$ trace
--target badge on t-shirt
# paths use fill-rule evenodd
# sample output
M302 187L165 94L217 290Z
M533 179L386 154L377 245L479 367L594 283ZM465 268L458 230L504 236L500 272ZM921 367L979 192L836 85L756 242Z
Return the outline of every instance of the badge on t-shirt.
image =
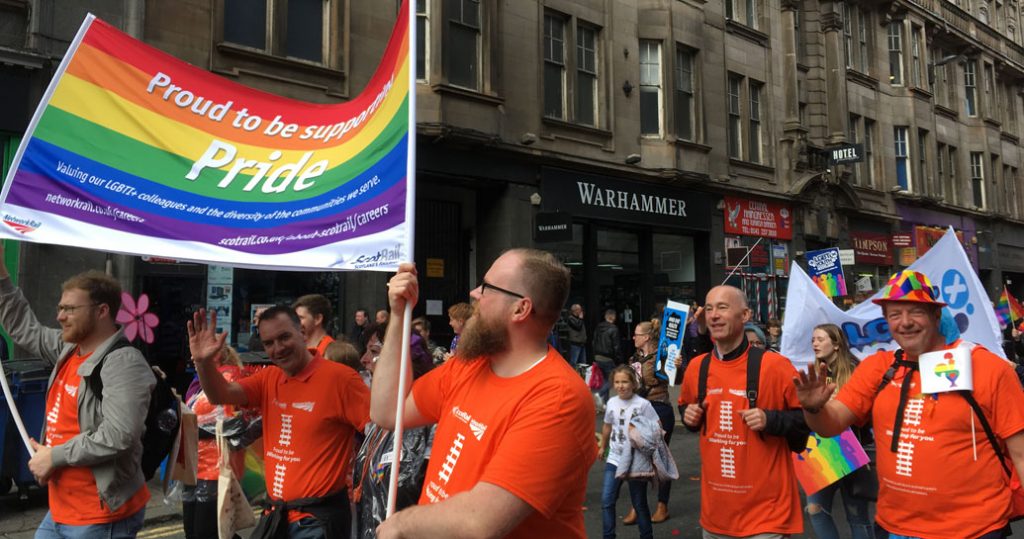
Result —
M962 346L958 346L952 349L921 354L918 358L922 383L922 393L929 394L965 390L973 390L973 383L971 353L969 348Z

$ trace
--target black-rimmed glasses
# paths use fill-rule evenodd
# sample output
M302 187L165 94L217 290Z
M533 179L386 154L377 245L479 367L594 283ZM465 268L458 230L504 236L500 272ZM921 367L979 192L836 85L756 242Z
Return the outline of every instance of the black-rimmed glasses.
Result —
M486 291L486 290L490 289L521 299L525 299L526 296L494 285L489 283L485 280L481 279L479 286L482 296Z
M91 304L79 305L65 305L59 304L56 308L58 315L65 313L73 316L75 312L81 309L98 305L98 303L89 303Z

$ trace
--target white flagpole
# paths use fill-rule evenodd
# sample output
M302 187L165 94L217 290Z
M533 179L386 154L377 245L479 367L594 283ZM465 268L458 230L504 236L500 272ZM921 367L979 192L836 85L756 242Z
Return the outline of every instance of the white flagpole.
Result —
M406 220L408 260L414 261L415 215L416 98L416 60L417 56L416 17L416 0L405 0L408 19L408 97L407 173L406 188ZM405 389L409 374L409 354L411 335L412 303L407 303L402 319L402 342L401 347L395 423L390 482L388 492L386 519L395 513L404 429L403 416L406 398Z

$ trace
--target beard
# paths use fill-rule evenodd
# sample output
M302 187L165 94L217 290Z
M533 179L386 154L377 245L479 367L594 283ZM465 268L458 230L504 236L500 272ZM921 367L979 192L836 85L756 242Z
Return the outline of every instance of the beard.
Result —
M78 322L62 329L62 341L72 344L77 344L89 337L94 332L96 325L95 321L91 318L78 321Z
M477 312L466 322L458 342L457 355L464 360L474 360L482 357L495 355L507 351L509 347L509 337L508 328L501 321L491 322L484 320Z

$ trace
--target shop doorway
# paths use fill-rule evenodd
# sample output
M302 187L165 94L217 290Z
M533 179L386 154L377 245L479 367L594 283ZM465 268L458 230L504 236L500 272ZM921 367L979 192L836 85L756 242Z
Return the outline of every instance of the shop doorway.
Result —
M159 323L154 332L154 342L150 344L141 343L142 350L151 365L159 367L169 378L173 386L183 394L191 381L190 376L186 374L190 357L186 324L194 312L202 306L205 275L188 275L178 274L169 279L167 275L150 275L142 275L141 291L149 296L150 303L148 311L159 316Z

